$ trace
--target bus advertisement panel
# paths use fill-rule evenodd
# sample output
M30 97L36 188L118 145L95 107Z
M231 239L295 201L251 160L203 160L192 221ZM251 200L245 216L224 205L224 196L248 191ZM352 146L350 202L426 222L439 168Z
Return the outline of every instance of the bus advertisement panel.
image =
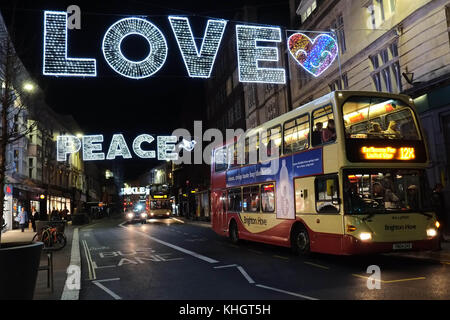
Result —
M295 177L300 177L323 174L322 148L319 148L287 157L274 159L268 162L231 169L226 172L226 185L228 188L245 185L274 181L276 186L276 217L279 219L295 219L294 196L294 190L292 182Z

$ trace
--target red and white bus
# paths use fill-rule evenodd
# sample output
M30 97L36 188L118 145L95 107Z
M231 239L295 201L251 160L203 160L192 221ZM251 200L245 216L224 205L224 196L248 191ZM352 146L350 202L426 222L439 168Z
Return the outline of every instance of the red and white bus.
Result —
M428 162L427 150L412 99L407 96L372 92L337 91L297 108L245 133L245 137L214 149L211 168L211 189L212 227L218 234L230 237L233 242L244 239L293 248L298 253L318 252L345 255L367 253L389 252L399 250L429 250L437 247L439 222L429 208L429 197L425 173ZM249 150L258 150L260 142L266 145L273 143L279 151L278 156L253 164L248 164ZM239 148L239 143L245 144L245 164L238 165L235 156L227 156ZM258 138L263 131L267 137Z

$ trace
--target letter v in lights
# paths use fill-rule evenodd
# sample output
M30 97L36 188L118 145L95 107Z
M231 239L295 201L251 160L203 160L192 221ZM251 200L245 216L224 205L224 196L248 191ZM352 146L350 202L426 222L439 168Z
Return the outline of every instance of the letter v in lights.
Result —
M224 32L227 22L223 20L212 19L208 20L200 51L199 52L196 44L194 38L188 18L175 16L168 16L169 20L176 39L184 61L187 70L190 77L205 78L209 78L210 77L215 60Z

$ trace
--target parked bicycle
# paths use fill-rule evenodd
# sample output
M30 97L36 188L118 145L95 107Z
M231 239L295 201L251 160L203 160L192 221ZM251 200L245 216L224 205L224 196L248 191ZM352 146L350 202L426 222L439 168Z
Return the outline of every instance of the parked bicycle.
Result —
M59 250L65 247L67 241L66 237L63 232L60 232L57 227L53 226L44 226L41 232L36 233L34 237L33 236L33 241L40 241L44 243L44 248L51 248L55 250Z

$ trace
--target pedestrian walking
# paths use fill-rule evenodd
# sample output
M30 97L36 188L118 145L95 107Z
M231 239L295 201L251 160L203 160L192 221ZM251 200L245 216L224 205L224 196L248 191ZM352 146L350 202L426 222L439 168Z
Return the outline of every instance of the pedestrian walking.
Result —
M24 206L23 208L22 206L21 211L18 215L20 228L21 228L21 232L24 232L25 227L28 222L27 211L26 213Z

